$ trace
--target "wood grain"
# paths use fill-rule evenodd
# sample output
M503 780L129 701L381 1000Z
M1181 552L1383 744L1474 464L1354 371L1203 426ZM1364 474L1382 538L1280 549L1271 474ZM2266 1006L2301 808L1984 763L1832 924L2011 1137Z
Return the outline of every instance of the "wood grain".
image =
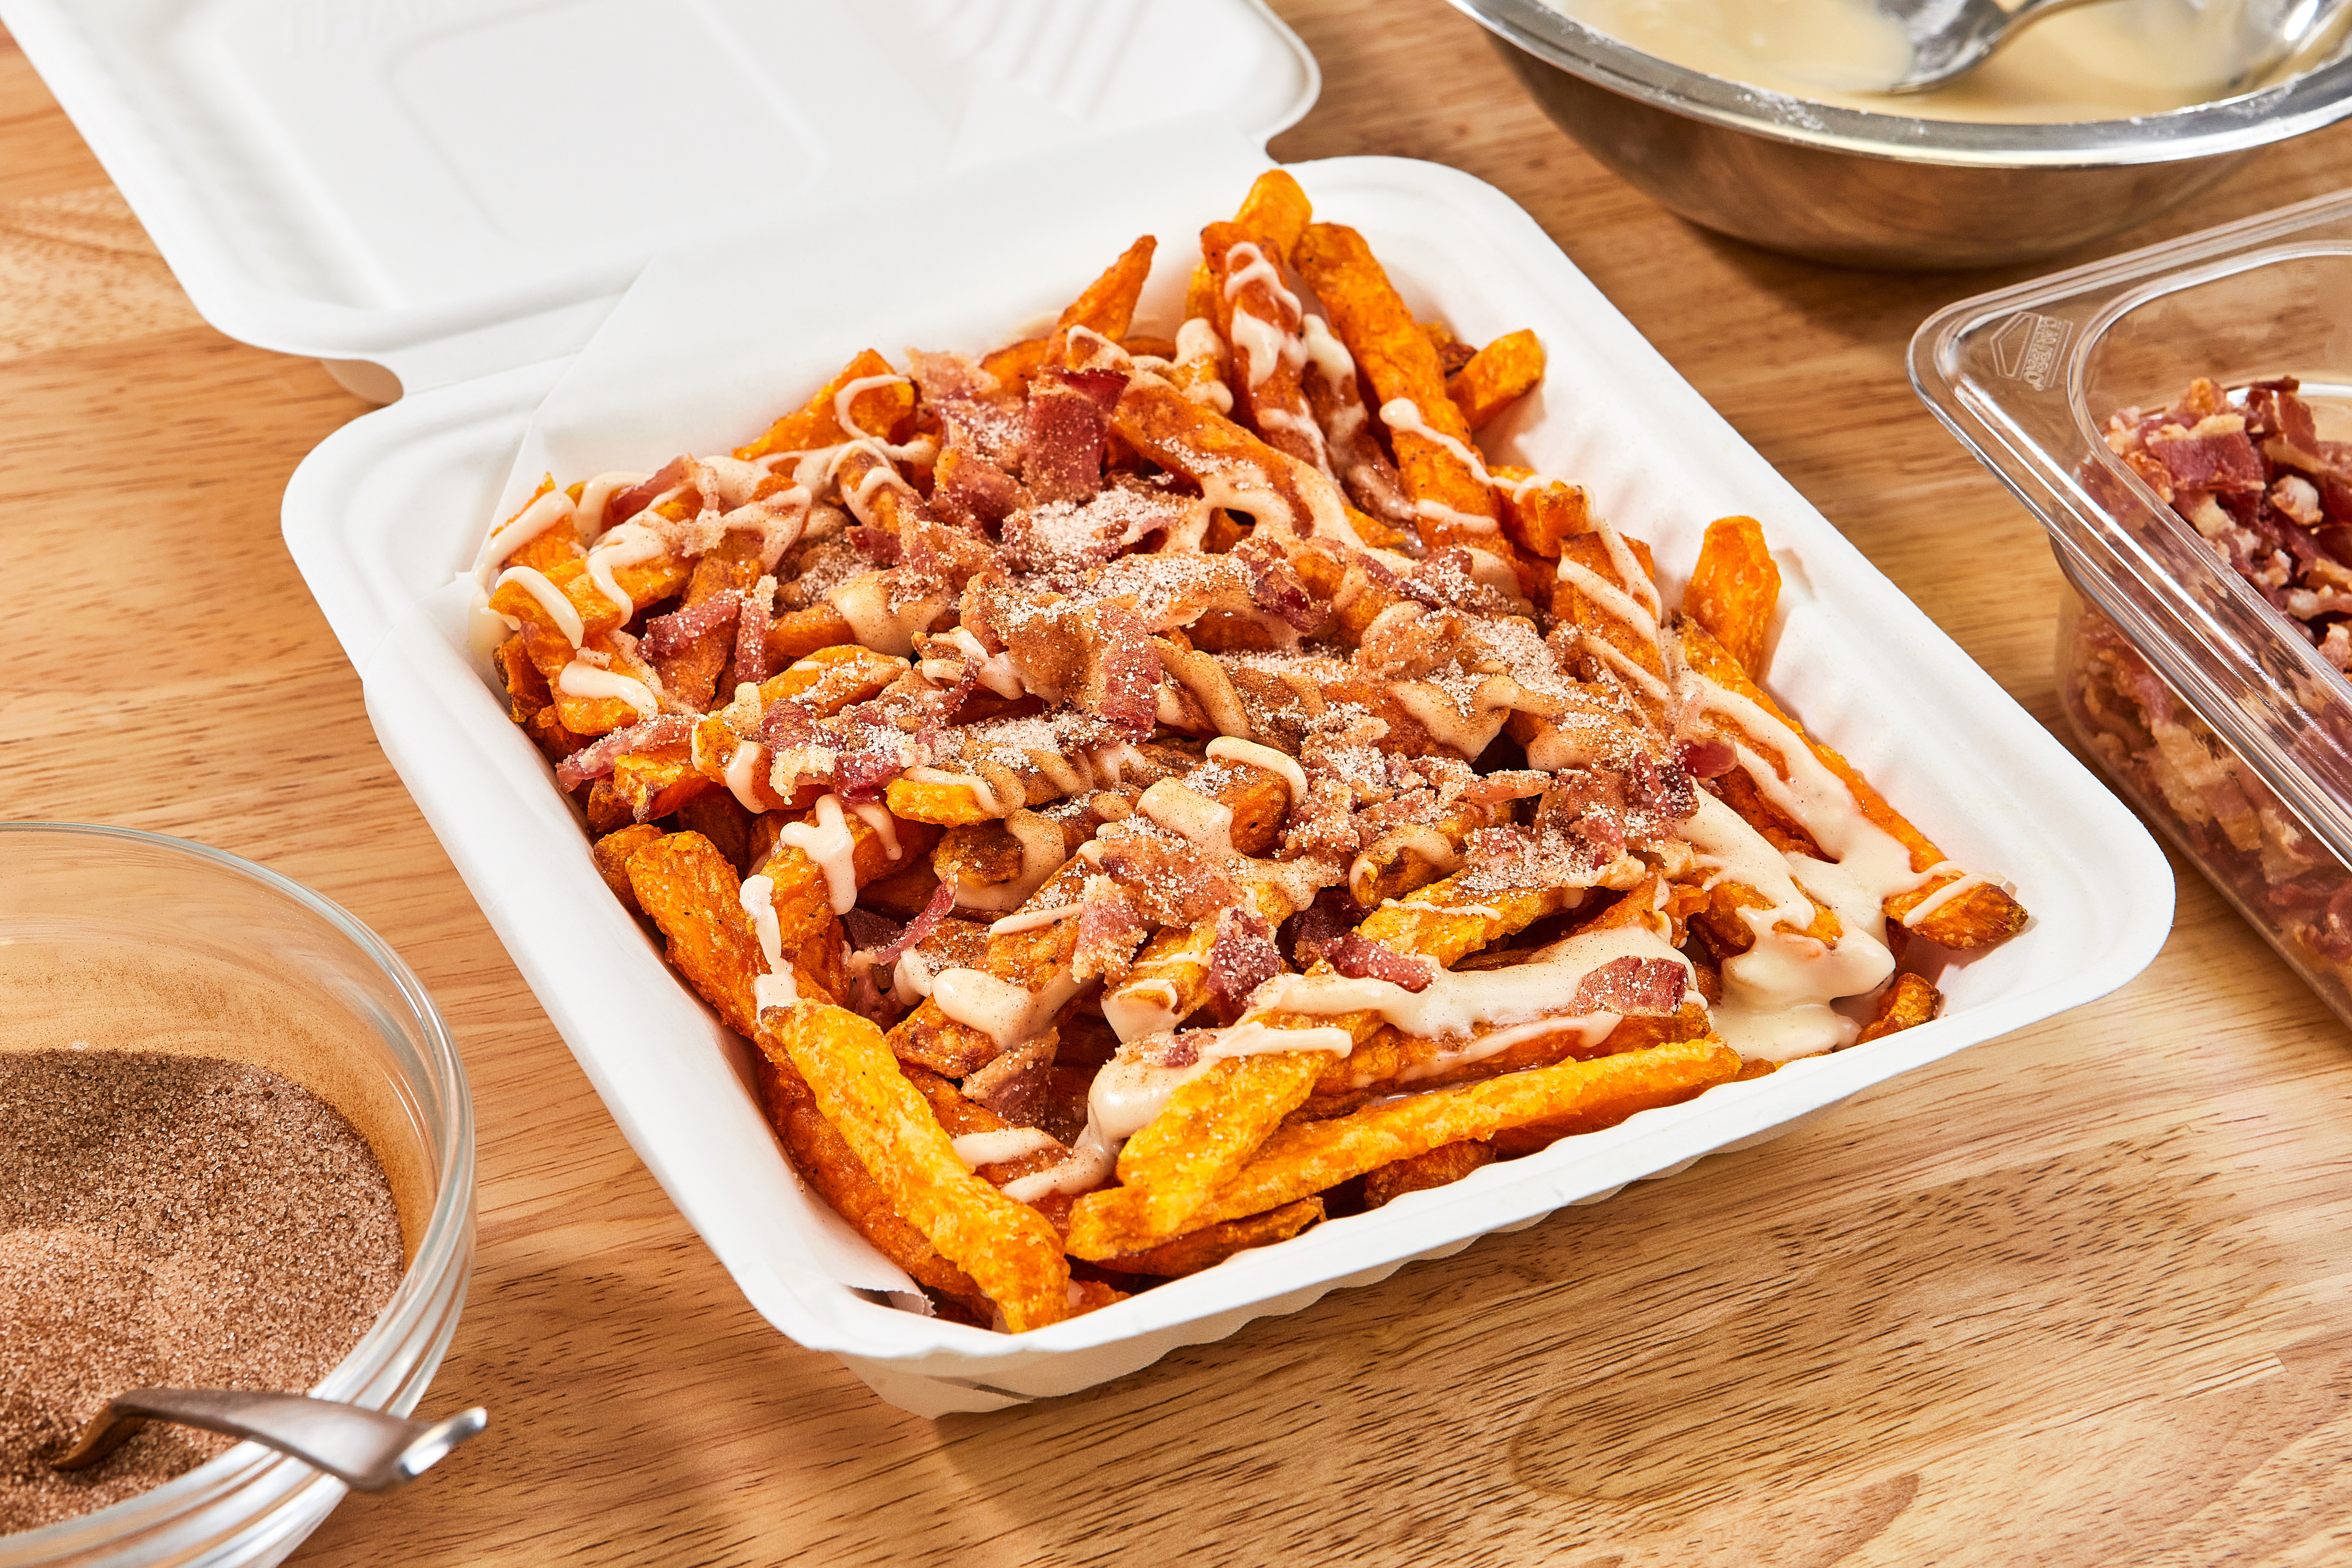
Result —
M316 366L231 343L201 324L18 51L0 40L0 462L13 594L34 643L0 684L0 753L10 816L111 821L195 837L265 861L339 900L398 946L438 995L467 1051L482 1121L479 1259L467 1314L427 1410L487 1404L493 1431L409 1492L345 1505L297 1557L304 1564L1267 1562L1654 1564L2302 1564L2343 1552L2352 1532L2352 1201L2338 1176L2352 1157L2352 1038L2193 874L2164 954L2117 996L1915 1075L1774 1142L1425 1265L1070 1400L931 1424L901 1415L760 1321L624 1145L382 758L347 667L278 539L278 494L299 457L362 408ZM1673 220L1549 128L1470 23L1441 5L1283 0L1327 76L1321 105L1275 146L1287 160L1371 152L1439 160L1488 179L1523 205L1702 393L2031 710L2050 721L2055 573L2036 528L1916 405L1901 369L1908 333L1931 309L2007 275L1877 277L1775 258ZM2325 191L2352 168L2352 126L2273 151L2222 191L2102 251Z

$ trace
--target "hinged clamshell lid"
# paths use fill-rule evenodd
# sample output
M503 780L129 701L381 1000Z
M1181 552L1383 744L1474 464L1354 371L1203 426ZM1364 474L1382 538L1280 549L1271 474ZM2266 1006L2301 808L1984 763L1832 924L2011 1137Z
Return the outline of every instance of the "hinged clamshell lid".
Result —
M567 353L584 341L647 256L669 247L710 242L808 213L810 245L952 245L911 212L895 232L854 237L829 231L814 214L941 174L1034 156L1153 125L1214 121L1260 143L1303 115L1320 85L1312 56L1258 0L0 0L0 15L106 167L207 320L227 334L274 350L383 367L399 379L343 373L355 389L383 396ZM1087 200L1073 189L1039 199Z

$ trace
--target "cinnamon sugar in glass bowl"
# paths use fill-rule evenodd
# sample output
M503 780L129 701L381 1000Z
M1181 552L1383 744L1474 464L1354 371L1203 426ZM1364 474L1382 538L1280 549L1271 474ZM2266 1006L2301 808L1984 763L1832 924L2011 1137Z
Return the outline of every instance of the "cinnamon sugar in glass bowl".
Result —
M406 1270L372 1329L309 1393L405 1415L419 1403L453 1336L464 1299L474 1244L474 1127L466 1076L449 1031L423 985L392 950L341 908L274 872L203 845L134 830L79 825L0 823L0 1014L10 1020L0 1048L161 1051L242 1060L294 1081L333 1107L367 1142L383 1168L400 1219ZM341 1482L257 1445L244 1442L148 1491L80 1517L0 1538L0 1568L274 1564L291 1552L345 1495Z

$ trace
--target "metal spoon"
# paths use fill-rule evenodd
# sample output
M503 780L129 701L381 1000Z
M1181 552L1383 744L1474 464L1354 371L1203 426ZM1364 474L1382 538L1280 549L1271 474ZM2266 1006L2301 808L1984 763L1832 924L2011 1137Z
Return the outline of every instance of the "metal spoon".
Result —
M2031 23L2089 0L2021 0L2006 7L1994 0L1872 0L1875 9L1903 26L1913 51L1907 72L1885 89L1898 94L1937 87L1977 66ZM2242 68L2233 81L2233 90L2248 87L2316 38L2343 10L2348 0L2235 0Z
M204 1389L137 1389L118 1396L84 1427L71 1449L49 1464L58 1470L83 1469L102 1461L151 1419L162 1419L258 1442L328 1472L360 1491L383 1492L403 1486L487 1426L487 1411L478 1407L435 1424L414 1421L346 1404L284 1394Z

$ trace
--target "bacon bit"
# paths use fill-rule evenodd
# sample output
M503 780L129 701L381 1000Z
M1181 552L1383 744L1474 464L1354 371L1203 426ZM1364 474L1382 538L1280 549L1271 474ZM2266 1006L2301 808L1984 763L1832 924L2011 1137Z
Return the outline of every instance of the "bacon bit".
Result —
M982 531L997 528L1026 503L1026 494L1013 475L963 447L952 446L941 455L934 469L933 504L949 521Z
M1689 983L1685 967L1670 959L1627 956L1608 962L1584 975L1569 1005L1570 1013L1583 1015L1609 1013L1625 1016L1669 1017L1677 1011Z
M1733 770L1738 764L1737 752L1729 742L1717 738L1706 737L1685 742L1680 749L1679 763L1684 771L1693 777L1706 779L1721 777Z
M1411 993L1420 993L1433 982L1438 966L1426 958L1400 952L1383 943L1350 929L1324 949L1323 956L1339 974L1351 978L1370 978L1393 983Z
M902 554L900 541L893 532L871 526L858 525L846 529L845 537L849 545L866 558L883 566L898 564Z
M1290 921L1292 954L1302 969L1323 958L1330 946L1352 930L1353 921L1361 912L1343 888L1334 887L1319 890L1313 903Z
M1266 921L1254 911L1230 905L1220 910L1211 952L1206 984L1210 994L1231 1007L1239 1007L1255 988L1282 971L1281 960Z
M611 497L607 502L605 514L607 531L631 519L665 493L684 482L691 458L682 456L673 459L646 479Z
M608 775L624 754L688 742L693 731L694 719L688 715L659 714L629 728L611 733L565 758L556 770L559 785L568 791L589 780Z
M1540 770L1499 770L1475 780L1462 790L1461 798L1477 804L1495 804L1542 795L1551 782L1551 775Z
M691 644L736 618L745 597L739 590L726 589L714 594L699 603L647 621L638 650L647 658L667 658L685 650Z
M861 969L852 976L845 999L850 1009L887 1030L897 1023L907 1010L897 1004L895 993L885 993L873 977L872 970Z
M860 906L855 906L841 916L844 937L854 950L873 950L886 945L893 940L902 928L896 922Z
M1648 752L1636 752L1625 771L1626 793L1632 812L1629 825L1636 837L1646 841L1666 837L1671 831L1670 825L1690 817L1697 809L1696 787L1688 772L1677 761L1654 758ZM1644 816L1658 819L1654 826L1641 820Z
M759 684L768 678L765 643L772 623L772 605L777 586L773 577L762 576L751 593L744 598L738 622L734 663L736 682Z
M1099 490L1108 426L1105 411L1087 393L1059 380L1042 378L1032 385L1027 408L1023 474L1033 498L1041 502L1086 500Z
M781 752L794 747L810 744L821 737L816 719L804 705L791 698L781 698L769 703L762 713L758 739L772 752Z
M961 1087L963 1096L1015 1125L1034 1126L1058 1047L1058 1031L1050 1029L1015 1045L963 1078Z
M955 893L954 881L943 879L939 885L925 909L916 916L896 938L874 954L871 962L874 968L887 969L895 965L900 957L929 938L952 910Z
M1228 553L1249 569L1253 600L1302 633L1313 632L1328 619L1328 610L1318 603L1276 545L1255 536L1241 542Z
M1125 978L1135 952L1150 932L1133 904L1107 875L1087 877L1083 889L1072 973L1081 982L1100 978L1113 985Z
M1107 415L1117 403L1130 379L1129 374L1122 370L1103 368L1087 369L1055 368L1045 372L1046 375L1086 395Z
M1106 847L1099 859L1100 869L1121 886L1142 918L1153 925L1193 927L1233 903L1239 895L1230 878L1194 846L1171 836L1130 834L1114 840L1103 840Z
M2218 492L2262 491L2264 483L2261 456L2243 430L2205 432L2202 423L2195 431L2168 426L2147 437L2147 453L2162 465L2177 490L2209 489Z
M1073 704L1101 718L1121 740L1137 742L1150 738L1157 722L1157 692L1161 672L1161 663L1141 618L1122 605L1108 602L1099 606L1095 618L1103 644L1070 697Z

